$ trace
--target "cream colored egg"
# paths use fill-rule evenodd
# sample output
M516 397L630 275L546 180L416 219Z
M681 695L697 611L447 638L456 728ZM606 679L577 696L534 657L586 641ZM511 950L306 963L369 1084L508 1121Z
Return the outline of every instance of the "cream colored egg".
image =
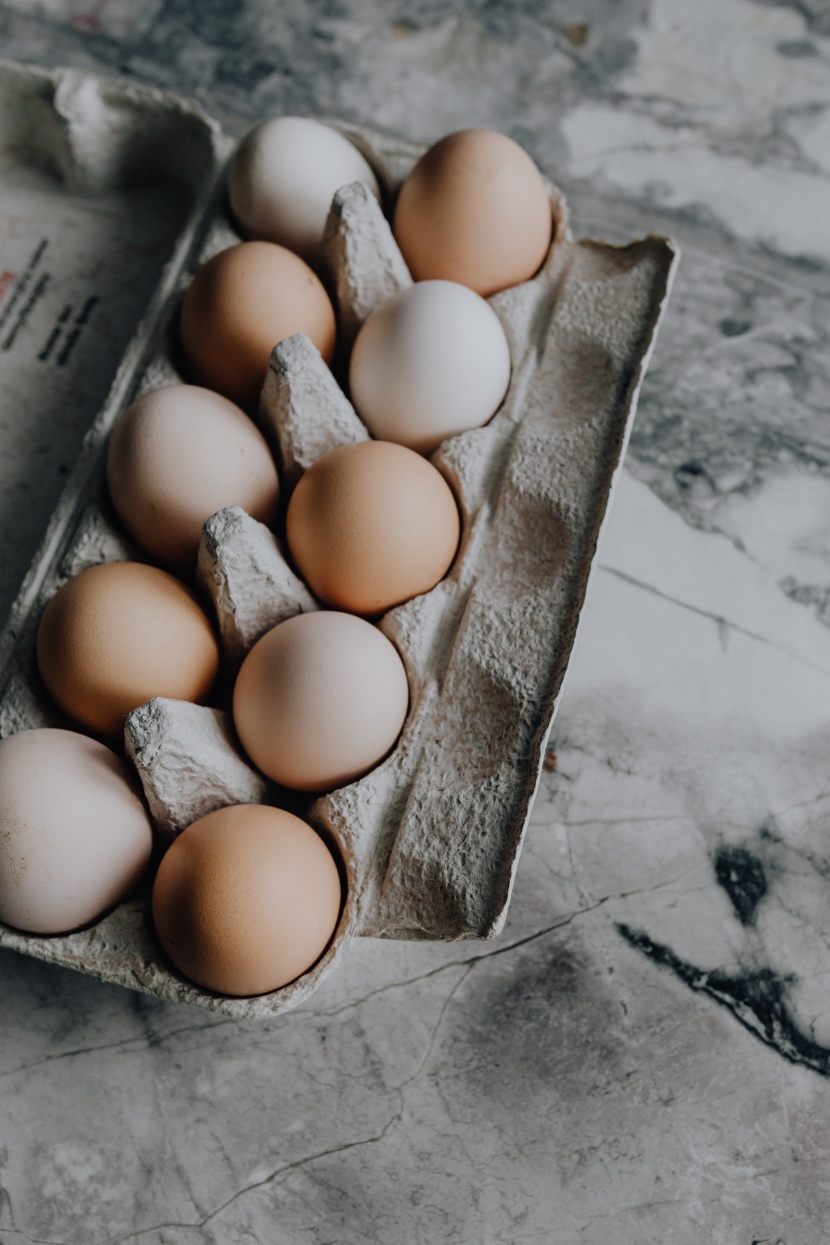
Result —
M359 614L375 615L430 589L443 578L452 563L459 542L460 524L456 502L447 482L424 457L402 446L386 442L370 441L339 447L323 456L301 477L292 496L286 519L287 540L298 569L315 594L331 606Z
M276 517L279 490L278 475L264 438L248 416L238 406L213 391L192 385L171 385L149 392L126 409L112 433L106 471L111 498L129 533L147 554L176 569L193 570L203 524L213 513L235 504L263 523L271 525Z
M281 809L252 805L222 808L195 821L178 836L161 861L154 885L152 905L154 924L162 946L178 970L197 984L221 994L237 996L259 995L278 989L305 973L319 958L332 938L341 908L341 886L337 866L327 846L309 825Z
M153 839L149 819L124 763L106 746L76 732L46 728L22 732L0 741L0 920L19 929L38 934L65 933L96 920L134 891L148 865Z
M284 116L266 121L248 133L235 154L229 169L229 195L233 214L249 237L264 239L284 246L299 254L312 266L320 263L320 246L332 199L339 188L355 182L362 182L378 200L380 193L375 174L365 158L349 140L329 126L309 118Z
M268 632L252 647L239 672L233 694L233 718L242 746L256 766L272 779L288 787L306 791L330 790L355 780L379 762L392 748L402 728L408 706L408 683L402 661L392 643L373 625L352 615L330 610L293 616Z
M301 258L289 250L266 241L252 241L233 246L217 254L201 268L185 292L182 306L180 330L182 347L194 381L220 393L250 413L256 410L273 346L288 337L302 333L309 337L328 364L333 358L335 342L335 314L330 300L319 278Z
M552 239L552 212L545 184L530 156L515 142L503 134L483 129L469 129L450 134L436 143L420 158L401 188L394 215L394 234L415 280L444 279L465 284L485 297L532 277L542 264Z
M219 668L219 650L211 625L191 592L168 572L136 562L114 562L91 567L64 584L46 606L38 628L36 648L39 671L49 692L67 715L90 730L106 735L121 735L127 713L156 696L203 703L209 696Z
M511 375L510 349L500 320L485 300L465 286L450 281L432 280L418 283L378 306L359 330L350 362L350 386L353 403L370 432L379 439L394 441L426 454L446 438L487 423L503 401Z

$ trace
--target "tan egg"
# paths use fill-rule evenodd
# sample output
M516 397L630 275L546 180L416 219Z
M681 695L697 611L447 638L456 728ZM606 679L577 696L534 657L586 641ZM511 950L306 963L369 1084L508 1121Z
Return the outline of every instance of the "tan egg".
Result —
M124 411L111 437L106 466L111 499L130 534L149 555L174 568L192 570L197 555L202 526L212 514L230 505L239 506L254 518L270 526L276 516L279 488L278 476L265 439L246 414L232 402L211 390L192 385L171 385L146 394Z
M542 264L552 239L552 215L548 194L539 171L527 153L506 135L483 129L469 129L450 134L429 148L417 163L401 188L394 216L394 234L415 280L444 279L466 285L484 297L532 277Z
M19 929L41 934L65 933L96 920L135 890L149 862L153 830L126 765L105 745L73 731L46 728L21 732L0 741L0 920Z
M256 643L243 662L233 693L233 718L242 746L259 770L283 785L305 791L331 790L356 779L377 764L390 751L402 727L408 707L408 683L403 664L394 646L375 626L355 616L330 610L294 616L275 627Z
M328 364L333 359L335 340L335 318L332 304L319 278L299 256L279 245L264 241L251 241L236 245L216 255L201 268L184 294L180 329L183 352L196 382L218 392L250 412L256 408L273 346L283 340L301 332L310 338Z
M140 563L114 562L91 567L63 585L47 605L37 632L37 663L46 688L66 714L90 730L112 736L121 734L127 713L156 696L203 703L209 695L219 668L219 649L207 617L189 590L169 573Z
M152 905L154 923L161 945L179 971L196 983L220 994L238 996L261 995L282 987L312 968L332 938L341 908L341 885L337 866L327 846L308 824L281 809L255 805L238 805L217 810L195 821L177 837L161 861L154 885Z
M339 447L320 458L299 480L289 504L286 525L288 543L299 570L312 590L327 604L359 614L375 615L432 588L447 573L457 550L460 531L459 513L451 490L441 474L421 455L399 444L369 441Z

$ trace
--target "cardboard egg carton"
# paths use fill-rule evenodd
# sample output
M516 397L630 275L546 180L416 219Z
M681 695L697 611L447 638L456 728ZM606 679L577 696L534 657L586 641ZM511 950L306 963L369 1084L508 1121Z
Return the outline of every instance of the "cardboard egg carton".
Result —
M315 799L280 792L251 766L239 749L228 710L157 699L131 713L124 738L161 837L173 835L200 815L230 802L289 802L339 847L347 882L345 905L333 942L310 973L273 994L247 999L217 997L181 979L162 958L149 918L149 888L90 928L67 936L39 938L0 927L0 944L165 998L197 1003L235 1017L271 1016L298 1004L333 966L352 936L428 939L491 938L502 926L599 535L677 259L672 240L653 236L622 247L572 238L563 196L550 186L556 237L537 277L490 299L510 342L513 375L505 401L488 425L446 440L431 457L456 494L463 520L461 547L450 572L433 590L389 611L379 623L404 659L410 685L410 713L394 750L378 767L351 785ZM57 144L64 178L94 195L133 174L147 160L191 179L194 208L100 413L0 640L0 735L43 724L68 725L44 696L33 661L33 638L43 605L69 576L99 561L137 556L113 522L102 478L107 434L125 405L141 392L182 379L174 325L178 297L202 262L240 239L226 213L220 175L231 144L197 107L170 95L87 75L8 66L0 71L0 111L36 100L38 115L29 138L46 150ZM198 584L215 611L226 663L226 684L255 640L283 617L320 606L287 562L279 537L234 507L207 521L199 557ZM328 448L369 435L309 340L296 336L275 347L261 397L260 420L288 487ZM344 353L373 307L412 281L386 220L373 197L357 184L337 193L329 216L325 249ZM423 148L399 139L333 122L368 156L389 201Z

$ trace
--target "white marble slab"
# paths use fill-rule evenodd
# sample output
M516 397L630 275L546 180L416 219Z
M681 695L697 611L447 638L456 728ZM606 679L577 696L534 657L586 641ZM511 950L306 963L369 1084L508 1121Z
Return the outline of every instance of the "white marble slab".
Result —
M649 227L678 235L685 257L646 387L556 724L557 771L544 774L503 935L487 947L356 942L333 977L298 1012L264 1024L216 1020L7 954L0 957L0 1241L159 1245L227 1242L608 1245L822 1245L828 1238L830 975L827 964L830 815L827 792L830 563L827 535L830 279L827 233L830 13L820 0L793 5L730 0L587 1L583 7L431 6L419 0L394 15L377 1L303 7L250 0L227 12L169 2L136 37L98 40L0 4L0 29L8 55L122 70L199 96L232 127L276 108L350 115L425 139L472 121L500 126L524 141L569 196L576 230L625 239ZM35 432L16 431L17 454L36 463Z

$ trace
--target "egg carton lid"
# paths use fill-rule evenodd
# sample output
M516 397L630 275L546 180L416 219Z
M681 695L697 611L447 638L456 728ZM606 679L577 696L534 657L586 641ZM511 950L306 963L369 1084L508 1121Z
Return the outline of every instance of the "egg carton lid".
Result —
M351 935L419 939L491 938L502 925L611 490L624 453L640 388L676 266L677 248L669 238L649 237L622 247L571 237L564 198L551 186L557 229L553 248L538 276L491 298L509 339L514 372L506 400L488 426L445 441L432 458L455 489L465 525L461 552L449 577L430 592L388 612L380 625L404 656L412 692L411 715L391 756L363 779L313 802L306 812L315 825L338 842L349 874L348 898L335 940L321 961L297 983L259 999L221 999L184 982L162 962L150 924L146 890L86 931L42 939L0 927L0 944L168 998L196 1002L234 1016L269 1016L301 1001L331 968ZM0 145L7 154L26 150L72 194L104 195L151 172L184 180L193 199L187 218L86 441L0 640L0 734L61 721L42 693L32 657L34 629L44 604L65 579L97 561L134 556L108 515L101 470L106 436L122 408L139 392L178 378L171 322L180 291L199 261L237 240L221 209L221 173L232 144L198 106L175 95L74 71L45 71L0 63ZM229 721L217 710L154 701L138 715L130 748L144 779L167 768L175 777L171 816L210 787L214 804L262 798L262 778L236 761ZM368 226L360 204L345 195L336 207L331 241L342 320L354 331L371 303L352 263ZM332 122L365 152L390 197L423 148L367 129ZM264 419L320 379L300 346L288 343L275 350L263 400ZM383 260L373 295L408 278L384 237L382 217L374 250ZM242 538L246 558L263 534L247 530L243 518L205 533L221 546ZM338 437L356 437L349 411L337 410ZM317 419L318 447L333 426ZM275 434L283 459L288 441L279 428ZM293 470L307 466L299 449Z

